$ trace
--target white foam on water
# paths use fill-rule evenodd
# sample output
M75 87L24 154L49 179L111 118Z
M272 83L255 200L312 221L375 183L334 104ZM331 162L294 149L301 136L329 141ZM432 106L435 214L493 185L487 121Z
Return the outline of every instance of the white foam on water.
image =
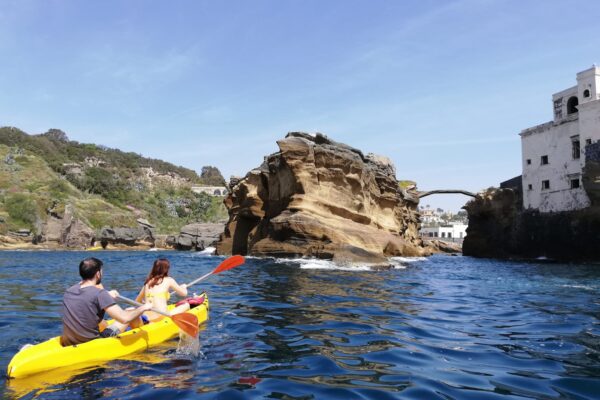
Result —
M216 249L215 247L206 247L205 249L199 252L199 254L207 254L209 255L214 253Z
M591 290L595 290L595 288L591 286L587 285L579 285L575 284L575 285L564 284L560 286L562 287L578 289Z
M393 261L401 262L406 263L411 263L424 261L428 261L429 260L425 257L391 257L390 260Z
M274 260L276 264L277 263L294 263L299 264L301 269L318 269L329 270L352 271L374 271L370 265L360 264L337 264L330 260L296 258L298 259L283 259L279 258Z

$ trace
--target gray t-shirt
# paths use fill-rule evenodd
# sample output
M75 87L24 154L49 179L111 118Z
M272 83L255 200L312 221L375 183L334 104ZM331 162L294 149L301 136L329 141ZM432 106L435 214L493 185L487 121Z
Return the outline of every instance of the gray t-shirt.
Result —
M79 283L67 289L64 295L62 308L63 332L61 339L61 344L65 346L83 343L99 337L99 330L98 325L105 315L105 309L115 303L113 297L104 289L100 289L94 286L89 286L81 288Z

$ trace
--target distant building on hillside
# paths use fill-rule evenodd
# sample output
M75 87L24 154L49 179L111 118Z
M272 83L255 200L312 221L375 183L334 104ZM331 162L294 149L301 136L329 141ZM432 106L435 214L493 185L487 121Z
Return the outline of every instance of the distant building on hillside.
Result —
M438 212L434 209L421 209L420 212L421 218L421 222L424 223L430 224L431 223L440 223L442 222L441 213Z
M600 68L595 66L577 74L577 85L556 93L552 96L554 117L552 121L523 130L520 134L522 146L522 173L523 207L537 209L543 212L574 210L590 206L590 200L582 186L581 176L585 161L585 147L600 140Z
M224 186L193 186L192 185L191 190L196 193L205 193L212 196L226 196L228 192L226 187Z

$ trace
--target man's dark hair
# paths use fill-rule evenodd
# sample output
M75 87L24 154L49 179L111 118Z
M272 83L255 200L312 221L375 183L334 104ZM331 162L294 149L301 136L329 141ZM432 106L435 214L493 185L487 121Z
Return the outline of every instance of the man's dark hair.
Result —
M81 261L79 265L79 271L80 275L83 280L89 280L93 278L96 273L100 270L103 264L101 260L91 257Z

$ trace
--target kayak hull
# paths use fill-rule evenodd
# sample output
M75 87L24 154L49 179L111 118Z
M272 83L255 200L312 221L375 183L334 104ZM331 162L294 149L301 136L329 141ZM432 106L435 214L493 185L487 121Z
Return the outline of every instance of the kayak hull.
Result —
M12 378L20 378L55 369L80 364L100 363L122 357L137 352L144 351L151 347L170 339L178 335L179 329L169 317L123 333L115 337L95 339L86 343L70 346L61 346L59 336L21 350L13 357L7 368L7 377ZM207 320L209 307L208 298L205 294L205 301L187 312L196 315L200 324Z

